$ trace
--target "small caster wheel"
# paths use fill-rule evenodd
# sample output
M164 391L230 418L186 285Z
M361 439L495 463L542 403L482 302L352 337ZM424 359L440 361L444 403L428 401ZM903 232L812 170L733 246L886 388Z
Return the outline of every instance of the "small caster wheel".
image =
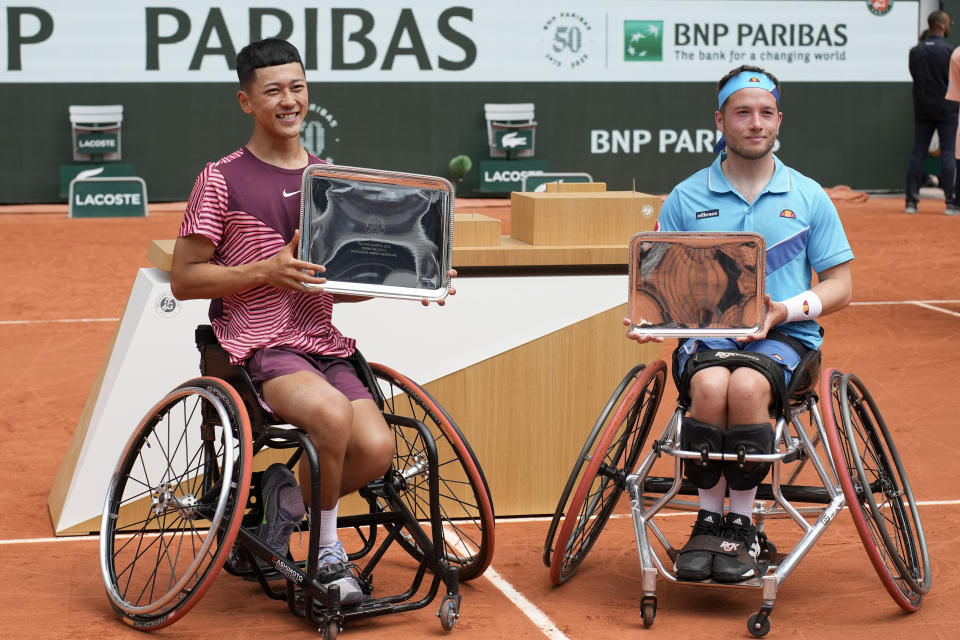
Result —
M653 625L657 609L657 600L655 596L644 596L641 601L641 608L644 627L649 627Z
M445 631L451 631L454 627L459 616L458 606L455 600L451 598L452 599L444 599L438 612L437 615L440 619L442 627Z
M320 630L322 640L336 640L340 629L339 624L335 621L331 620L325 624L325 626Z
M771 624L767 613L755 613L748 619L747 626L749 632L755 637L763 637L770 631Z

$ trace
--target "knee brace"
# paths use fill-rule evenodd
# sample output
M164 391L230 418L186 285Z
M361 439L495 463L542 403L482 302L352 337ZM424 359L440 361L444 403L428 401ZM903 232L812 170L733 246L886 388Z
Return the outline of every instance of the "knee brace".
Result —
M767 454L772 452L773 442L773 431L769 424L738 425L730 427L724 435L724 454L738 456L742 451L744 455L754 454ZM759 485L766 476L771 466L770 462L742 462L735 459L723 462L723 471L728 483L729 488L735 490L744 490L751 489Z
M681 433L681 448L685 450L710 453L720 453L723 449L724 434L715 426L686 417L683 421ZM684 475L699 489L710 489L718 483L722 472L722 462L718 460L684 459Z

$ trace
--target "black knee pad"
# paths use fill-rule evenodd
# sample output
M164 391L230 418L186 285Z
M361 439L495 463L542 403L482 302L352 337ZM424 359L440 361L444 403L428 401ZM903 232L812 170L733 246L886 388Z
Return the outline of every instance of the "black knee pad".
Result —
M690 451L713 453L719 453L723 451L724 433L714 426L685 416L681 432L681 448ZM722 462L718 460L684 459L684 475L697 487L701 489L710 489L718 483L722 472Z
M741 451L745 454L768 454L772 452L773 442L773 431L769 424L738 425L730 427L724 435L724 454L738 455ZM759 485L766 476L771 466L770 462L739 462L735 459L723 462L723 471L728 483L729 488L735 490L744 490L751 489Z

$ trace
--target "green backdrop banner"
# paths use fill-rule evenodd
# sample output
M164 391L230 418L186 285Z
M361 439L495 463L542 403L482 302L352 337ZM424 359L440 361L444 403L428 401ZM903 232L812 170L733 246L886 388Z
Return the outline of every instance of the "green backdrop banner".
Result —
M447 176L449 159L462 153L473 159L473 167L457 186L461 196L480 192L479 162L490 158L483 107L486 102L530 102L535 103L536 159L546 161L551 172L586 172L612 189L630 189L635 177L638 190L663 194L688 175L713 161L715 83L592 83L588 91L575 83L314 83L310 85L311 104L304 128L303 140L314 153L338 163ZM247 142L252 127L249 119L237 106L234 83L212 84L122 84L100 85L58 84L4 85L6 99L0 102L0 122L4 122L5 153L0 154L0 203L60 203L58 166L72 163L70 124L67 116L69 104L124 104L123 161L136 163L137 174L146 180L153 201L185 200L204 164L227 155ZM910 83L783 83L783 119L777 155L787 163L827 186L845 184L855 188L902 189L913 130ZM31 126L13 126L26 113Z

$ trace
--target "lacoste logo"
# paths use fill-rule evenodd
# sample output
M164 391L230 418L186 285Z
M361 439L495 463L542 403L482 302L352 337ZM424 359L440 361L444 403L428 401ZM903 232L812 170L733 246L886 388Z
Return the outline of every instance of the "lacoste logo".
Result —
M285 188L283 191L283 197L288 198L293 196L299 194L301 190L299 190L288 193Z
M516 132L511 132L504 135L501 139L501 145L506 148L512 148L526 146L527 142L526 138L521 136Z
M722 541L720 546L722 551L727 552L734 552L738 550L740 543L731 542L727 541Z

